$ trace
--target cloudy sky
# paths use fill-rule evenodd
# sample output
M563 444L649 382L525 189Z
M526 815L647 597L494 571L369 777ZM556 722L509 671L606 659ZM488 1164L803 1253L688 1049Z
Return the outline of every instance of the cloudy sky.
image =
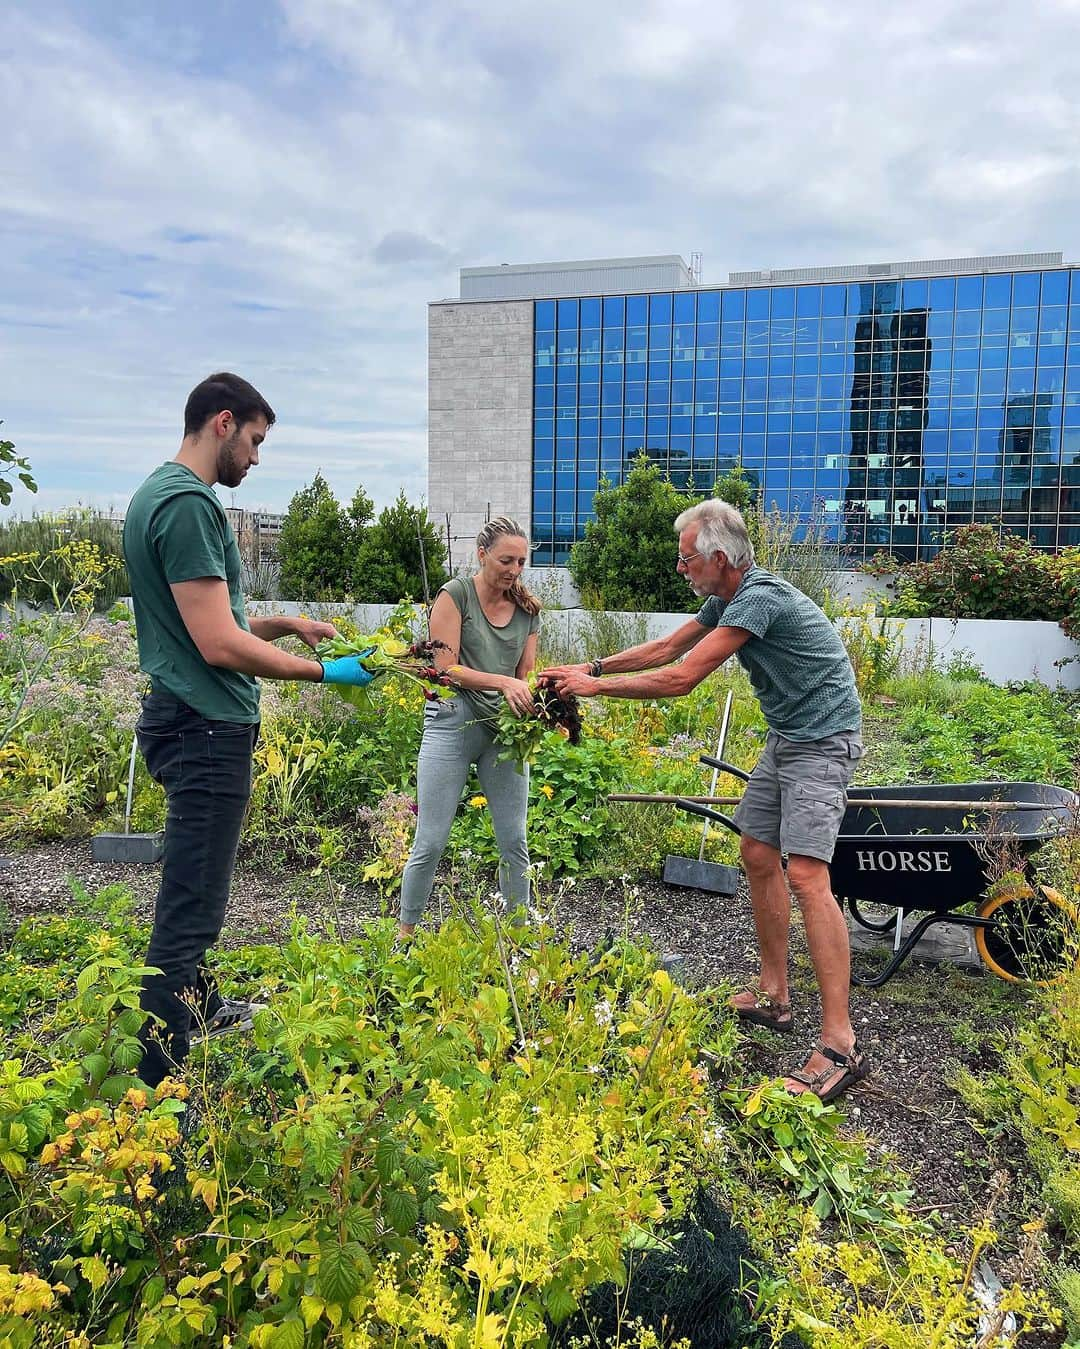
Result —
M236 369L265 392L280 420L235 504L281 509L319 467L343 500L361 483L381 506L403 488L419 500L426 478L426 302L456 294L459 266L701 250L705 282L726 280L729 270L1057 249L1078 261L1080 3L914 0L900 6L784 0L546 0L543 5L446 0L5 0L0 12L0 432L31 457L42 491L15 495L15 512L85 503L119 508L151 467L176 453L183 402L192 385L215 368Z

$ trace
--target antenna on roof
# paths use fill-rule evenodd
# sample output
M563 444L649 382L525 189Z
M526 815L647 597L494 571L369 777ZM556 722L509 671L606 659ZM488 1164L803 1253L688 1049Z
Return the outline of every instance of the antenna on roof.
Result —
M703 259L701 251L693 251L690 255L689 273L691 280L694 285L700 285L702 281L702 273Z

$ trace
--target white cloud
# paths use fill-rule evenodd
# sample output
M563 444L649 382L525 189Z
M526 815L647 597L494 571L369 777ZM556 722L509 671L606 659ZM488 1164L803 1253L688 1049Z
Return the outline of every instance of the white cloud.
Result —
M1080 111L1072 67L1080 15L1075 4L1036 7L1019 24L1013 5L924 0L874 12L820 2L749 6L732 0L551 0L544 6L498 6L490 0L280 0L276 6L196 0L183 11L69 2L48 9L15 0L3 17L0 170L0 412L7 433L34 459L44 500L125 498L148 467L174 452L186 391L212 368L235 368L262 388L280 415L258 479L244 486L253 503L281 507L321 464L340 496L362 483L381 503L424 486L427 300L455 294L458 265L702 249L706 282L743 268L1073 247Z

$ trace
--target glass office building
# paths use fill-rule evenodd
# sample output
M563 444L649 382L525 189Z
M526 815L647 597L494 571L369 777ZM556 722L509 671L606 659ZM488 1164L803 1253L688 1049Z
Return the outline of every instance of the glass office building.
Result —
M592 516L594 495L602 479L619 482L643 452L677 482L707 492L726 469L741 464L765 500L836 543L852 565L883 550L907 561L934 555L947 531L974 521L998 522L1048 551L1080 542L1080 269L1021 267L1011 270L788 284L767 283L534 301L532 520L535 563L560 565Z

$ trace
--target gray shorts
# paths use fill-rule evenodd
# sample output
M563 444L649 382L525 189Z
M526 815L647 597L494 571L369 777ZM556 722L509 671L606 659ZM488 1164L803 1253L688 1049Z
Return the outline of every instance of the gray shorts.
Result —
M861 736L857 731L842 732L813 741L795 742L770 731L762 754L733 817L744 834L779 850L784 855L797 854L831 862L846 805L846 790L863 750Z

